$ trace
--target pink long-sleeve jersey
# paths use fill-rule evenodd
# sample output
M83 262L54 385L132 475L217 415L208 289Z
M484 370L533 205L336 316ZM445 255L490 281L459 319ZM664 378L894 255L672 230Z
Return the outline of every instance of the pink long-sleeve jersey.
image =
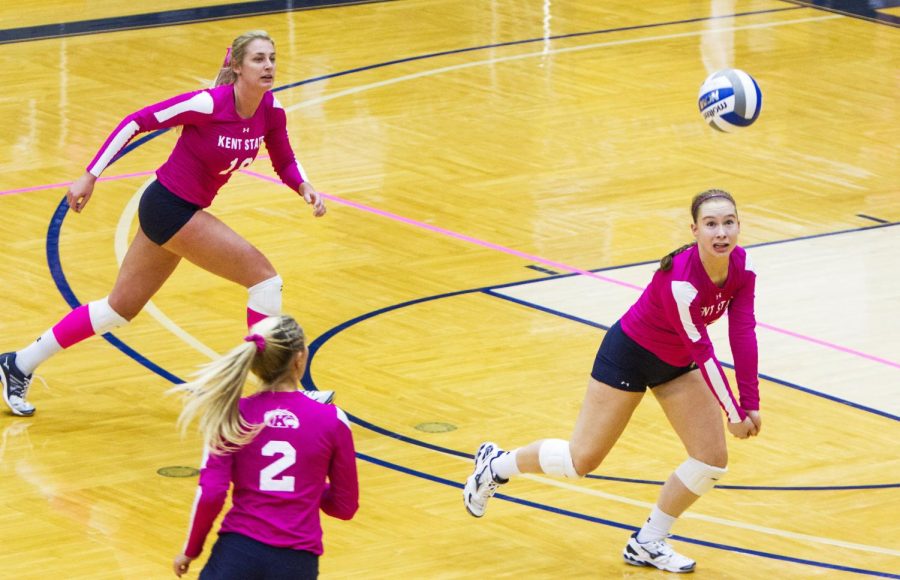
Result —
M758 352L755 328L754 300L756 275L744 248L735 247L730 256L728 275L723 287L716 286L705 271L697 247L693 247L674 256L672 269L664 272L657 271L649 285L638 300L621 319L622 330L636 342L670 365L683 367L695 362L731 422L739 422L746 417L745 410L759 410L758 375ZM720 318L727 310L729 317L729 340L732 349L741 405L736 401L720 363L717 359L706 327Z
M236 532L272 546L308 551L317 554L323 553L322 534L319 511L340 519L351 519L357 510L359 494L354 445L347 416L339 408L314 402L301 392L261 392L240 401L240 414L248 423L266 425L251 442L232 453L222 455L205 453L184 553L191 558L200 554L212 524L223 507L229 485L233 482L232 505L221 524L220 533Z
M261 144L265 143L274 169L284 183L296 192L305 178L302 168L296 160L288 138L285 111L271 92L266 92L253 116L244 120L238 115L235 105L234 86L230 84L210 89L186 93L147 107L127 116L108 137L87 168L93 176L99 176L136 134L181 125L183 130L169 158L156 172L159 182L176 195L202 208L208 207L220 189L235 171L248 167L257 156Z

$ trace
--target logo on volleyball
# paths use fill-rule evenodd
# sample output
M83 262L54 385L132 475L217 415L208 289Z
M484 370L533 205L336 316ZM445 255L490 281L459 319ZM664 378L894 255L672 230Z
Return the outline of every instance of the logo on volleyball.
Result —
M282 409L277 409L266 412L264 416L264 423L267 427L278 428L286 428L295 429L299 428L299 420L292 412Z
M724 132L734 132L751 125L757 120L761 109L762 97L760 89L753 77L739 69L723 69L712 74L703 82L698 95L698 107L703 120L714 129Z

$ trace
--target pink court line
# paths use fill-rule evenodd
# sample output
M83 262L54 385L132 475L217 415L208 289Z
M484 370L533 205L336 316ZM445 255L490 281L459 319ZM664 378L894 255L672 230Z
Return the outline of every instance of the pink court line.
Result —
M446 236L542 264L561 270L586 276L642 292L643 287L611 278L589 271L472 237L376 208L328 194L322 194L326 199L370 213ZM900 368L900 363L801 334L764 323L758 322L758 326L795 338L896 368ZM67 187L71 182L66 182L0 191L0 196L34 191ZM101 178L97 181L111 181L154 174L155 170L139 172ZM242 173L273 183L281 184L280 180L245 169Z
M63 183L48 184L23 188L0 191L0 196L7 195L50 189L66 188L73 182L61 182ZM142 171L144 172L139 172L106 177L100 177L97 181L110 181L124 179L128 178L145 176L155 174L155 171Z
M367 212L453 238L553 267L557 269L586 276L635 290L642 291L644 287L607 277L596 273L496 244L409 218L383 210L328 194L322 194L326 199ZM866 359L878 363L900 369L900 363L829 342L764 323L757 322L758 326L795 338ZM274 183L281 184L280 180L245 169L242 172L257 178Z

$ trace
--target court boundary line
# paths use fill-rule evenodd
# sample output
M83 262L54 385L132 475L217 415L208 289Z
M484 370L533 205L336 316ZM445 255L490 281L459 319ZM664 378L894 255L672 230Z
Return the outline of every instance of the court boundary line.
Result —
M186 8L119 16L103 17L85 20L42 24L6 29L0 29L0 45L61 38L68 38L80 36L186 25L215 21L262 16L287 12L296 12L358 5L393 2L397 0L297 0L301 5L297 7L294 2L273 0L259 0L254 1L190 8Z
M897 421L900 421L900 417L889 412L873 408L826 393L821 392L765 373L758 373L759 377L770 382L851 407L866 412ZM495 292L493 288L488 288L482 291L493 297L511 302L522 306L567 319L607 331L611 328L605 324L599 323L521 299ZM734 364L720 361L721 366L734 370ZM539 283L543 281L553 279L548 277L544 279L537 279L524 284Z
M776 554L673 534L672 539L700 546L787 562L872 576L891 578L900 578L898 574L869 570ZM629 531L638 531L639 527L603 518L552 506L497 492L493 497L524 506L555 514ZM358 458L385 468L430 481L461 489L464 488L464 484L438 476L420 471L362 453L357 453Z

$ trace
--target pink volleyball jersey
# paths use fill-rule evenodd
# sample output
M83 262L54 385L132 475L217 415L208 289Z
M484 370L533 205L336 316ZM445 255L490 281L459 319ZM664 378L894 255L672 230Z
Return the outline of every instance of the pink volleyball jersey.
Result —
M305 178L302 169L296 160L288 138L285 111L271 92L266 92L253 116L245 120L238 115L235 105L234 86L229 84L210 89L186 93L147 107L127 116L109 136L86 170L97 177L138 133L182 125L183 129L169 158L156 172L159 182L176 195L200 207L208 207L217 193L235 171L248 167L257 156L261 144L265 143L274 169L284 183L296 192Z
M708 385L726 413L730 422L739 422L746 417L745 410L759 410L758 375L758 352L755 328L754 300L756 275L744 248L735 247L730 256L727 279L722 287L716 286L705 271L697 247L693 247L674 256L672 268L665 272L657 271L649 285L638 300L621 319L621 328L629 337L667 363L674 366L685 366L696 363ZM729 318L729 340L732 349L741 405L736 402L720 363L717 359L706 327L720 318L727 310Z
M272 546L308 551L317 554L323 553L322 534L319 511L340 519L351 519L357 510L359 493L354 446L347 415L339 408L314 402L301 392L261 392L240 401L240 414L248 423L266 425L251 442L232 453L221 455L205 453L184 553L191 558L201 553L207 535L225 500L229 484L233 483L232 506L224 518L219 533L236 532Z

